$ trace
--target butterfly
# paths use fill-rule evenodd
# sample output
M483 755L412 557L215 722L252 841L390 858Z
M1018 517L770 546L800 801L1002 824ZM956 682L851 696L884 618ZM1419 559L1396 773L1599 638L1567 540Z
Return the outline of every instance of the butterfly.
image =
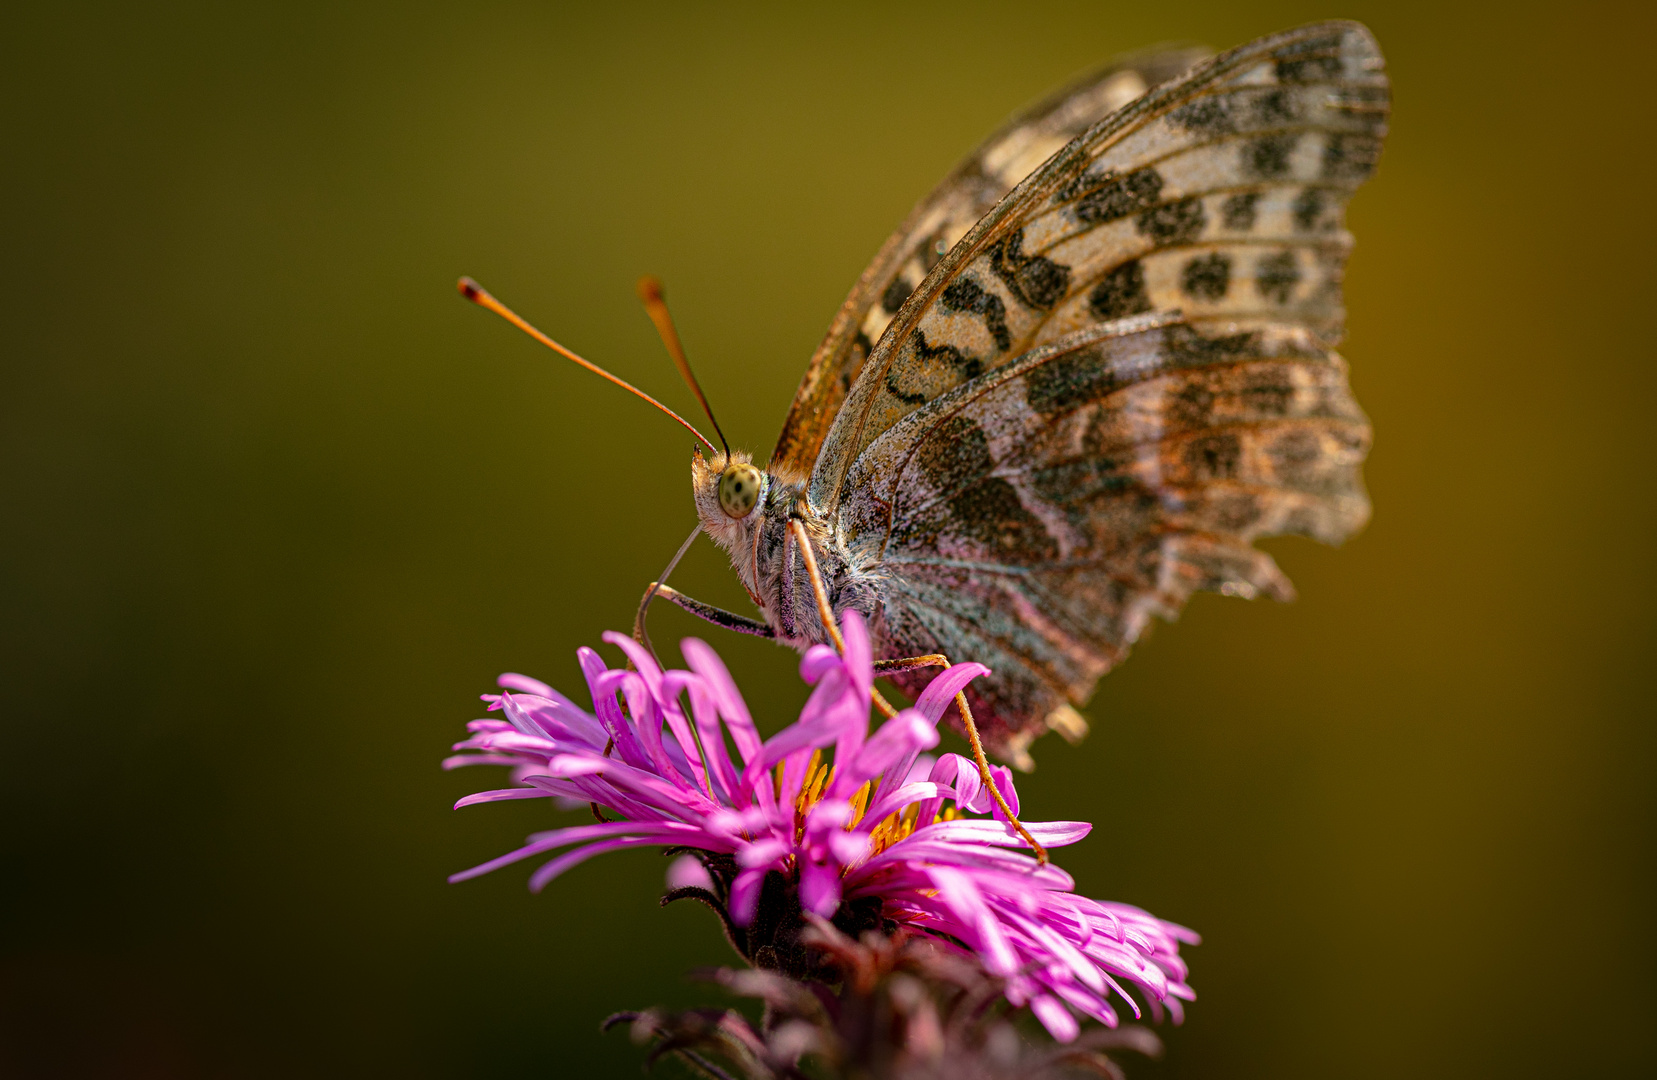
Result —
M1074 741L1087 730L1078 709L1155 616L1172 620L1194 590L1290 599L1293 587L1255 538L1294 533L1337 544L1363 527L1370 511L1360 472L1371 434L1334 347L1343 335L1342 272L1352 241L1342 222L1347 199L1374 171L1388 124L1390 90L1373 35L1357 22L1322 22L1266 37L1209 59L1191 49L1132 57L1093 74L1020 115L986 141L916 207L859 279L812 358L767 465L726 447L692 454L698 528L725 550L762 619L727 613L656 584L649 592L719 624L802 648L839 639L834 625L847 610L864 616L884 672L912 696L947 662L974 659L991 670L966 689L961 718L978 748L1027 769L1031 740L1050 729ZM656 286L640 287L669 349L699 396ZM465 279L461 288L575 359Z

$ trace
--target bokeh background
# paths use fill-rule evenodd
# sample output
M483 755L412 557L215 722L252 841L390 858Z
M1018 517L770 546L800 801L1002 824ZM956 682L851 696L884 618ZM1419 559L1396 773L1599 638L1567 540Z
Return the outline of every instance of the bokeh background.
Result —
M1088 894L1135 902L1204 932L1191 958L1200 999L1145 1077L1633 1076L1657 1055L1653 935L1653 277L1652 18L1634 5L1248 2L983 4L957 0L920 6L717 7L700 5L20 5L0 42L4 164L0 417L0 1071L9 1076L634 1076L640 1053L596 1024L612 1009L713 999L682 973L729 957L705 911L656 907L665 861L642 851L588 863L536 898L518 868L457 887L443 880L559 819L549 806L448 807L492 778L437 766L500 670L577 686L574 648L618 627L693 522L682 431L454 296L454 277L469 272L568 344L690 410L632 290L641 272L662 275L693 358L732 438L764 455L818 336L866 260L910 205L1007 113L1117 52L1181 38L1225 47L1317 17L1362 17L1386 48L1396 89L1393 132L1378 176L1353 203L1347 358L1375 431L1372 526L1340 551L1292 540L1270 545L1303 594L1285 607L1202 596L1101 685L1085 745L1040 744L1024 802L1034 817L1092 817L1101 827L1061 858ZM716 641L771 728L803 700L790 653L728 636ZM742 609L736 580L704 541L676 579L691 594ZM656 641L710 631L658 607Z

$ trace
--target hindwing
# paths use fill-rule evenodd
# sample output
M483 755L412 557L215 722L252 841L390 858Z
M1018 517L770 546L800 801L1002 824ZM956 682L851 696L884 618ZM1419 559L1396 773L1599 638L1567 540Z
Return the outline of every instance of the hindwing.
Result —
M1369 427L1350 392L1344 361L1307 327L1278 321L1226 332L1178 316L1151 315L1083 328L936 398L883 432L858 459L847 482L857 493L840 520L888 577L879 652L890 657L938 652L985 662L993 673L974 682L971 694L980 731L999 753L1016 761L1056 709L1086 700L1098 679L1125 654L1152 614L1172 619L1194 589L1288 598L1293 590L1269 556L1250 547L1255 537L1293 532L1336 543L1361 526L1369 513L1359 469L1368 447ZM897 677L913 693L931 676L917 672Z

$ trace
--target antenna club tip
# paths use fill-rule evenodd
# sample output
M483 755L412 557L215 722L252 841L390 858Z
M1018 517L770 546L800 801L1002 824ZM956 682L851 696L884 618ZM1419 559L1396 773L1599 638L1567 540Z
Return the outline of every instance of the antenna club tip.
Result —
M468 276L462 276L457 283L457 291L467 300L476 303L489 294L482 288L477 282Z
M660 303L663 298L662 282L656 276L646 274L637 281L637 293L641 300L647 304Z

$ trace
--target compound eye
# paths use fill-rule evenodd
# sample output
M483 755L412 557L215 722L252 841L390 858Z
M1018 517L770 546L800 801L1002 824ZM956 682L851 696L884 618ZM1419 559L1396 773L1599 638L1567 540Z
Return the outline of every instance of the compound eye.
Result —
M762 479L761 471L750 464L732 464L723 471L718 484L718 497L722 510L733 519L744 519L754 508L759 496Z

